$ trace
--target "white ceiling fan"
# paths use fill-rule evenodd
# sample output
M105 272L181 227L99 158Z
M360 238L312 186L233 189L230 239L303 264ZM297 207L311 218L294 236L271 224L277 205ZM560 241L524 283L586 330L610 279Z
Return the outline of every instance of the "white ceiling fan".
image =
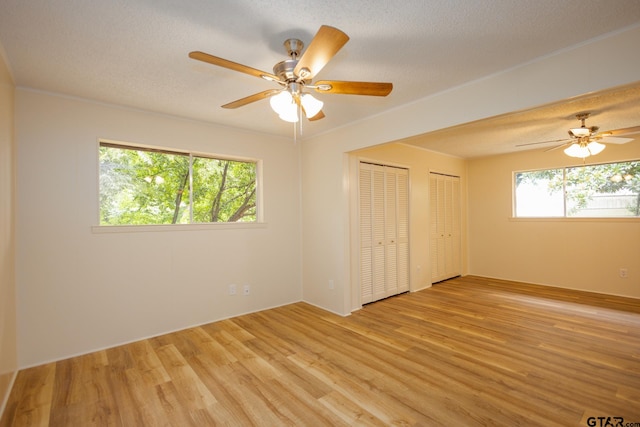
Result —
M623 144L633 140L633 138L622 138L618 137L640 133L640 126L631 127L627 128L598 132L599 126L586 127L585 120L590 116L589 112L576 114L576 118L581 121L581 127L571 128L568 130L569 138L522 144L517 145L517 147L551 143L561 143L544 151L546 152L565 147L564 151L568 156L582 158L597 154L604 150L605 146L603 143Z

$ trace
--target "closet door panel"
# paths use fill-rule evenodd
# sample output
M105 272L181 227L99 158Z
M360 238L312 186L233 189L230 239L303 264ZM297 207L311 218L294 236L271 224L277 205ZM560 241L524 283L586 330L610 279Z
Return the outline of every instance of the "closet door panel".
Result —
M398 286L397 293L409 291L409 204L409 179L407 170L401 170L397 172L397 185L396 189L397 195L397 279Z
M450 277L460 276L461 272L462 261L461 258L461 207L460 200L461 196L460 185L460 179L456 177L452 179L452 200L451 207L452 211L451 244L452 249L451 270L449 271Z
M361 303L365 304L373 300L373 258L372 203L372 170L362 167L359 169L359 211L360 233L360 281Z
M375 165L373 167L372 203L373 221L372 227L373 233L373 301L386 297L385 256L385 236L386 226L385 216L386 212L385 195L385 172L384 167Z
M373 301L373 252L371 247L362 247L360 253L360 274L361 296L361 303L365 304Z
M360 267L361 303L364 304L409 290L409 243L408 170L398 168L361 163L359 171L359 208L360 230Z
M385 286L385 297L397 294L398 292L398 280L397 257L397 244L391 244L386 246L385 255L385 271L386 275Z
M460 181L459 177L442 175L431 173L430 178L430 226L432 278L432 283L460 275L461 271L461 256Z
M400 293L409 291L409 242L398 243L397 254L397 263L398 267L397 276L397 293Z
M434 283L441 273L438 267L438 242L439 238L438 229L438 206L437 199L438 179L436 174L430 174L429 199L430 231L429 235L430 239L431 278Z
M385 265L385 250L384 245L381 244L373 248L373 301L375 301L386 297L386 288Z

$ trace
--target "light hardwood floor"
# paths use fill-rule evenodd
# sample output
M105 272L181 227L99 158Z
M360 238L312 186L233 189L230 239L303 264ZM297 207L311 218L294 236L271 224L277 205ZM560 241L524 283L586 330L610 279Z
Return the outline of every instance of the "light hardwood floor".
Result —
M22 371L17 378L0 426L50 425L55 426L111 425L115 426L262 425L268 426L413 425L429 426L520 425L562 426L591 425L588 417L609 417L613 426L622 416L625 423L640 423L640 301L476 277L463 277L436 285L429 289L373 303L345 319L304 303L299 303L214 323Z

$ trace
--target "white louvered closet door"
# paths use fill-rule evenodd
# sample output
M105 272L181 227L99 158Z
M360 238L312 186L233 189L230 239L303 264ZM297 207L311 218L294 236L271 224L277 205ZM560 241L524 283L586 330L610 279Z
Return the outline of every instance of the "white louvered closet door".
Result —
M373 222L372 207L372 187L373 183L372 176L372 171L361 166L359 170L359 212L360 234L360 277L361 299L363 304L373 301L373 237L372 226Z
M360 201L359 206L360 228L360 259L361 303L364 304L409 290L409 276L408 183L408 170L365 163L360 163L359 176L359 187Z
M432 283L461 275L461 232L460 209L460 181L459 177L430 173L430 238Z
M409 181L408 170L404 169L400 169L396 171L397 175L397 185L396 189L397 193L397 247L397 278L398 284L397 293L400 293L409 291Z
M394 173L387 173L385 172L385 223L385 240L384 244L385 248L385 297L397 294L398 280L398 274L397 261L398 257L397 232L397 175Z

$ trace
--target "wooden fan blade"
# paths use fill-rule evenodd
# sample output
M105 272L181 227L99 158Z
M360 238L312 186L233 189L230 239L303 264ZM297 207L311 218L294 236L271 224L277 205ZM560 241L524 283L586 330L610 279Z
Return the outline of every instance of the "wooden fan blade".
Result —
M613 130L611 130L599 133L598 136L620 136L629 135L633 134L640 133L640 126L635 126L633 127L625 128Z
M347 35L339 29L324 25L320 28L303 54L294 70L295 75L305 79L310 79L314 77L345 44L350 39Z
M515 146L517 147L521 147L526 146L543 144L550 143L563 142L567 141L571 141L573 140L568 138L565 138L561 139L544 141L529 143L519 144Z
M223 104L222 108L232 109L236 108L258 101L270 97L282 91L278 89L272 89L270 90L266 90L246 97L232 102L224 105Z
M370 82L338 81L328 81L325 80L314 83L315 90L320 93L344 94L374 96L387 96L392 91L393 87L392 83Z
M281 81L278 77L270 73L266 72L247 66L228 60L211 55L198 51L194 51L189 53L190 58L205 62L225 68L251 75L256 77L265 78L275 81Z
M321 119L325 117L324 113L321 111L314 116L310 118L307 119L310 121L316 121Z

